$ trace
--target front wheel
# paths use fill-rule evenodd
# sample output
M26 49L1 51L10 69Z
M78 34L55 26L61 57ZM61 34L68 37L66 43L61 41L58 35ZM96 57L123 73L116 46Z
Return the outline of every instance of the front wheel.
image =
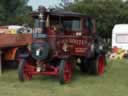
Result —
M29 80L33 77L32 76L29 72L28 69L29 69L28 65L29 67L29 63L24 59L23 59L19 60L18 74L19 79L22 83L24 80Z
M65 60L61 60L60 63L59 68L59 72L58 76L59 78L60 84L64 84L70 82L72 77L72 72L73 74L72 70L73 72L73 65L68 62Z

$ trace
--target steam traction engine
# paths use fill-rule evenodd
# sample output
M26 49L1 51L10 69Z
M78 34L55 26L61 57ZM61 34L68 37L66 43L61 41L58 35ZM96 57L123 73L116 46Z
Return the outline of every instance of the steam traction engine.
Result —
M82 72L86 72L97 75L101 75L104 73L105 59L105 54L104 54L102 45L100 45L98 38L96 34L95 22L91 17L83 15L79 13L60 11L62 10L47 10L43 7L39 8L38 12L33 12L32 15L35 21L35 27L33 33L33 40L28 53L22 54L20 56L20 61L18 72L20 81L29 80L35 75L52 75L58 77L59 80L61 84L67 83L67 82L71 81L72 76L75 65L78 65L80 69Z

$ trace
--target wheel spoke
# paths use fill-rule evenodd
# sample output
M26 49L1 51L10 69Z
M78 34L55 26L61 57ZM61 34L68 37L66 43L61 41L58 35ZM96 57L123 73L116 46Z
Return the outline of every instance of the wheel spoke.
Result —
M28 72L33 69L29 68L30 65L27 61L23 69L23 73L24 77L26 80L30 80L32 77L32 75Z
M100 56L98 60L98 74L101 75L104 73L104 66L105 64L104 63L105 61L103 56Z
M66 62L65 65L64 78L65 82L69 82L71 79L72 74L71 70L72 72L71 65Z

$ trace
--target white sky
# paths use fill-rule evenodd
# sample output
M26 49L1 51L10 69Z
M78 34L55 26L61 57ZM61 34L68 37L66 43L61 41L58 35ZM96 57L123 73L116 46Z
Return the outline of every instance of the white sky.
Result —
M60 0L29 0L29 1L28 5L32 5L32 6L34 10L39 8L37 7L40 5L42 5L46 7L54 7L56 5L60 5L58 4L62 1Z

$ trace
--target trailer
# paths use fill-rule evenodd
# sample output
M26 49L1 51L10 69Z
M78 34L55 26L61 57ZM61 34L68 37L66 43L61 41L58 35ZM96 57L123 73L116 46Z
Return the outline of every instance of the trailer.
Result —
M116 24L113 29L112 32L112 48L120 48L126 50L128 50L128 24Z
M16 32L22 27L16 26L3 26L1 27L0 28L0 76L2 73L2 66L4 63L4 61L11 61L16 62L18 59L18 54L21 52L26 51L27 48L26 47L31 44L32 40L32 36L31 33L20 33Z

